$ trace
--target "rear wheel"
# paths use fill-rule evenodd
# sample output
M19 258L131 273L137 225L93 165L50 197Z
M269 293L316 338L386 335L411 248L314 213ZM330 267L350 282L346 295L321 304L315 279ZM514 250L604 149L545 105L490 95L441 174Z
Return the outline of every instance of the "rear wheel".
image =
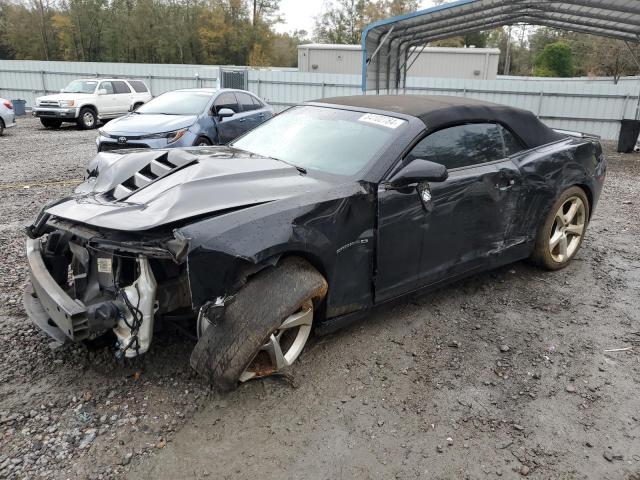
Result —
M80 111L79 116L77 121L80 128L85 129L91 129L96 128L97 124L97 117L96 113L93 109L84 107Z
M191 364L196 371L206 377L219 390L231 390L240 382L281 372L293 364L303 350L311 332L314 313L327 291L327 282L309 263L301 259L291 257L283 260L276 267L266 269L259 273L244 286L227 307L224 318L213 322L201 316L198 322L199 340L191 356Z
M62 121L57 119L47 118L41 118L40 120L42 125L46 128L51 128L55 129L60 128L61 124L62 126Z
M571 187L562 193L552 208L537 235L536 246L532 258L537 264L550 270L557 270L566 267L580 249L588 223L590 208L588 199L584 191L579 187Z

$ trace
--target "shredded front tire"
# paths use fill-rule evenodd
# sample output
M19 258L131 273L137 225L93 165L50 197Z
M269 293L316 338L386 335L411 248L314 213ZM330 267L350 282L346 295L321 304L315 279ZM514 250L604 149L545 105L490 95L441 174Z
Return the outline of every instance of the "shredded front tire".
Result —
M320 273L303 259L291 257L283 260L275 267L262 270L240 290L226 309L224 318L209 324L202 334L191 356L191 365L199 373L208 379L213 386L224 391L234 389L240 380L265 376L278 372L292 363L303 348L309 333L314 310L326 295L327 283ZM287 341L284 331L292 331L295 326L298 333Z

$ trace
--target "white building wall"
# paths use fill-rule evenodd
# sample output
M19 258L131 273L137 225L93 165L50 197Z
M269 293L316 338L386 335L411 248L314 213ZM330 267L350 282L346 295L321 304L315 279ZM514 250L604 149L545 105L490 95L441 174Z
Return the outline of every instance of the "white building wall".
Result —
M455 48L424 48L420 47L415 50L422 52L409 71L409 76L422 77L478 79L496 79L500 53L499 49ZM298 69L302 72L337 74L360 74L362 70L362 51L359 45L340 45L310 44L298 46Z

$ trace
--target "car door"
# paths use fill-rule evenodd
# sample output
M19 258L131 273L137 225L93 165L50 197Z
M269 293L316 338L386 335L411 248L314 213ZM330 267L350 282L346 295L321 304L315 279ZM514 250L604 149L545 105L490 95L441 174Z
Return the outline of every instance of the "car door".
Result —
M133 104L138 103L145 103L149 100L151 96L147 86L143 81L137 80L129 80L128 82L129 86L134 90L132 100L133 100Z
M133 103L133 93L127 83L123 81L112 81L113 86L115 95L115 108L114 113L118 115L126 114L129 110Z
M405 165L416 159L423 159L442 164L449 169L449 177L445 182L423 184L402 190L379 192L379 249L377 255L379 270L376 285L376 301L385 300L414 289L433 284L455 276L487 266L494 255L498 255L505 246L506 233L515 213L519 175L518 169L506 156L501 127L495 124L470 124L455 126L430 134L417 144L401 163Z
M243 114L245 121L243 127L245 131L251 130L261 123L259 117L259 113L257 108L252 99L252 96L246 93L242 92L235 92L236 98L237 98Z
M227 92L221 92L215 100L213 109L215 114L224 108L230 109L234 112L233 116L224 118L216 117L216 126L218 134L218 144L224 144L228 143L243 133L246 120L241 114L237 99L234 92L225 91Z
M378 223L376 249L375 301L378 302L390 299L417 288L420 278L420 263L423 247L423 231L427 224L428 213L425 209L415 187L409 187L401 189L392 189L382 182L378 188Z
M252 95L252 99L254 103L256 111L255 115L257 116L257 120L258 124L260 124L269 119L273 117L273 111L269 108L261 101Z
M105 93L96 97L96 106L98 109L99 116L113 116L117 110L114 87L111 81L103 81L99 84L97 92L104 90Z
M449 171L449 177L445 182L430 184L430 210L423 233L423 254L421 258L421 284L427 285L474 270L485 268L505 247L507 230L515 214L520 177L517 167L507 158L500 125L479 123L451 127L429 135L413 149L408 158L421 158L445 165Z

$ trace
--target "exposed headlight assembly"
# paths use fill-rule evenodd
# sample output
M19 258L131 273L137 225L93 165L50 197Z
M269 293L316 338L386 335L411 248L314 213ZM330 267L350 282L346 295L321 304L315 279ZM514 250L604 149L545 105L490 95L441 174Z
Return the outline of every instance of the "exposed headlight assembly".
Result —
M67 108L75 106L75 101L73 100L60 100L59 103L60 107Z
M148 135L141 138L156 139L165 138L167 139L167 143L170 144L177 142L188 130L188 128L178 130L174 131Z
M167 143L170 144L177 142L188 130L188 128L183 129L172 132L170 132L166 135L167 141Z

